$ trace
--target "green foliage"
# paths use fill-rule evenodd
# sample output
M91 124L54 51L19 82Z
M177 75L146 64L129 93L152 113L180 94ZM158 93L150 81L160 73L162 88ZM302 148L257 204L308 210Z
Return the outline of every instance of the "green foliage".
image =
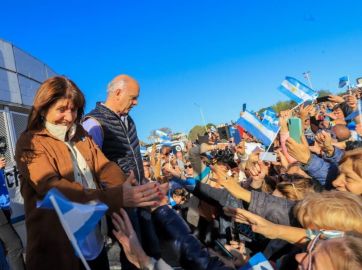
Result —
M271 106L273 110L277 112L278 114L281 111L287 110L291 109L297 105L297 103L293 101L280 101L275 104Z
M332 95L334 94L328 90L319 90L318 93L318 97L322 97Z
M199 135L204 135L205 131L205 127L203 126L197 125L193 127L190 131L188 137L189 135L189 140L194 141L198 138Z

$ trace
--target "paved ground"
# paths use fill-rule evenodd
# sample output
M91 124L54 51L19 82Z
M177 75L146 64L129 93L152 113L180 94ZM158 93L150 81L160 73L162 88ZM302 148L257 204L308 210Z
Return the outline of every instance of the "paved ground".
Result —
M116 243L112 243L114 244L110 246L112 247L108 250L108 257L110 264L110 269L113 270L120 270L121 268L121 266L119 260L120 248L118 244Z

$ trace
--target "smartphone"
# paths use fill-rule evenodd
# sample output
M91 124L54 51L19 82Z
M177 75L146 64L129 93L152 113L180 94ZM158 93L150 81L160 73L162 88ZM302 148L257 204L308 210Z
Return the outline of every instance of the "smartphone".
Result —
M276 162L277 160L277 154L273 152L262 152L259 154L260 160L265 161Z
M289 133L290 137L294 139L297 143L301 143L302 128L301 119L299 118L293 117L288 120L289 129Z
M231 258L235 257L224 247L224 245L217 240L215 240L215 242L216 246L228 257Z
M319 97L316 99L316 103L326 102L329 101L329 96L325 96L323 97Z

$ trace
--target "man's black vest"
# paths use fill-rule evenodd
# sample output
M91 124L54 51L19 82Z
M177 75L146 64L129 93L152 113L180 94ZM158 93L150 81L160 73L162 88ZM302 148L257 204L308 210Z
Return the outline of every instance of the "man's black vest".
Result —
M127 128L121 117L103 105L99 102L97 102L96 108L86 115L83 121L90 117L96 119L102 127L103 133L103 140L102 151L108 159L117 163L123 171L127 174L132 170L134 173L139 183L143 180L144 175L142 157L140 151L140 147L135 124L131 117L127 116L128 123Z

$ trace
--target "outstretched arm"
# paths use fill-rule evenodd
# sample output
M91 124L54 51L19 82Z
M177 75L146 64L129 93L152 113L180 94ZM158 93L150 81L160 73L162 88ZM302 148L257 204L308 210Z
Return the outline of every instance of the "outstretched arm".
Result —
M270 239L281 239L286 241L290 243L303 243L308 240L306 230L301 228L294 227L276 224L269 221L263 218L244 209L228 207L225 207L224 210L225 214L233 218L237 222L250 225L252 228L253 232L261 234Z

